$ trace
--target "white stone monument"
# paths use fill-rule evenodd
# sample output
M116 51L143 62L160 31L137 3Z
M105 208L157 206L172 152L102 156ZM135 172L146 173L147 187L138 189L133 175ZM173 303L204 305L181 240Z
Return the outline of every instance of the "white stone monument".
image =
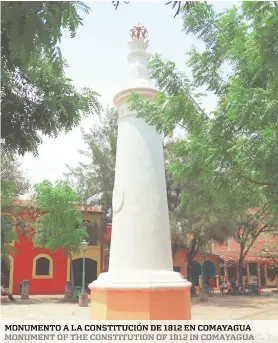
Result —
M147 68L150 56L146 51L149 41L145 39L148 31L138 25L131 30L131 40L128 44L132 52L128 55L130 83L128 88L118 93L114 98L114 102L119 112L115 181L113 196L113 214L109 269L108 273L102 273L96 281L91 284L92 296L92 319L165 319L190 319L190 289L191 283L183 279L181 274L173 271L165 175L162 137L149 125L142 119L137 117L136 112L130 110L127 101L132 92L136 93L151 100L159 93L152 85Z

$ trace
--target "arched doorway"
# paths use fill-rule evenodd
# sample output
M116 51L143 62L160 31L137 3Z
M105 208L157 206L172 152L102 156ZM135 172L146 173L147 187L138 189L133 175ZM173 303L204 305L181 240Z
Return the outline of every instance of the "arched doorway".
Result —
M210 277L216 278L216 268L215 264L211 261L207 260L208 261L205 261L203 265L204 281L204 285L208 285L208 281Z
M88 284L97 279L97 262L94 260L87 258L85 258L85 284ZM79 259L75 259L71 262L73 263L74 283L75 286L82 286L82 282L83 262L83 258L77 258Z
M192 275L193 281L192 279L194 286L199 286L199 276L201 275L202 269L200 263L194 260L192 262Z
M5 283L4 284L4 288L7 289L12 293L13 289L13 273L14 259L10 254L8 263L3 260L1 260L1 273L3 274Z

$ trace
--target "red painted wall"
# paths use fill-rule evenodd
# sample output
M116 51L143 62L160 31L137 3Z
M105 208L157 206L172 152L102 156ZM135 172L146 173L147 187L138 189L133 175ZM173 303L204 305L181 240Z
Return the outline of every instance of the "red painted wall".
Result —
M259 236L256 240L253 245L250 249L250 252L256 252L258 256L260 256L260 252L264 249L266 243L274 246L278 241L276 237L271 235L272 234L267 234L267 236L263 233L259 235ZM213 253L229 252L239 252L240 250L240 244L236 241L233 239L229 239L229 243L220 245L215 243L212 250Z
M108 225L106 227L106 242L109 243L110 243L111 239L112 230L112 226Z
M62 249L58 249L55 253L50 253L50 250L39 248L34 248L31 240L28 236L20 234L21 230L18 226L17 231L18 240L15 243L14 248L11 248L11 252L10 252L14 259L13 270L13 287L12 292L18 295L20 283L24 280L29 280L29 290L30 294L64 294L65 288L65 282L67 279L67 258ZM46 254L53 258L53 278L49 279L32 279L33 259L40 254ZM43 213L36 208L33 203L29 201L22 200L14 204L19 207L22 206L22 210L14 215L17 219L30 224L29 232L32 232L32 223L35 223ZM84 221L94 215L101 215L102 213L98 208L80 208L82 212Z
M65 289L65 283L67 275L67 259L61 248L56 253L51 253L46 249L34 248L31 240L27 236L23 236L18 233L18 240L15 244L14 265L13 290L14 295L18 293L21 280L29 280L29 288L30 294L63 294ZM51 256L53 260L53 279L32 279L33 258L39 254L47 254Z

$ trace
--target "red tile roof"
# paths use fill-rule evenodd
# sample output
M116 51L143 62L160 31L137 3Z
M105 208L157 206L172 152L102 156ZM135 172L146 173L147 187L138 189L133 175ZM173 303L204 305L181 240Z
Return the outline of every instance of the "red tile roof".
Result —
M274 261L270 258L265 258L257 255L253 252L249 252L247 256L245 257L244 262L247 263L261 263L274 264ZM224 260L224 262L238 262L239 258L239 252L235 252L229 251L231 252L226 252L220 253L222 252L215 254Z

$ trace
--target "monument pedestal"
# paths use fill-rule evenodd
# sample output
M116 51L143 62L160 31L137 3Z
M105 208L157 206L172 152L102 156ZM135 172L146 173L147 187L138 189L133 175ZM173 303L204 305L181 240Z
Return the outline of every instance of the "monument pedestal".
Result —
M173 271L141 271L135 272L110 272L101 274L98 280L91 285L91 290L92 307L91 318L94 320L191 320L191 304L190 291L191 283L184 280L181 274Z
M157 289L117 290L103 290L105 289L92 290L91 297L93 305L91 311L91 319L96 320L190 320L191 318L190 288L184 289Z

